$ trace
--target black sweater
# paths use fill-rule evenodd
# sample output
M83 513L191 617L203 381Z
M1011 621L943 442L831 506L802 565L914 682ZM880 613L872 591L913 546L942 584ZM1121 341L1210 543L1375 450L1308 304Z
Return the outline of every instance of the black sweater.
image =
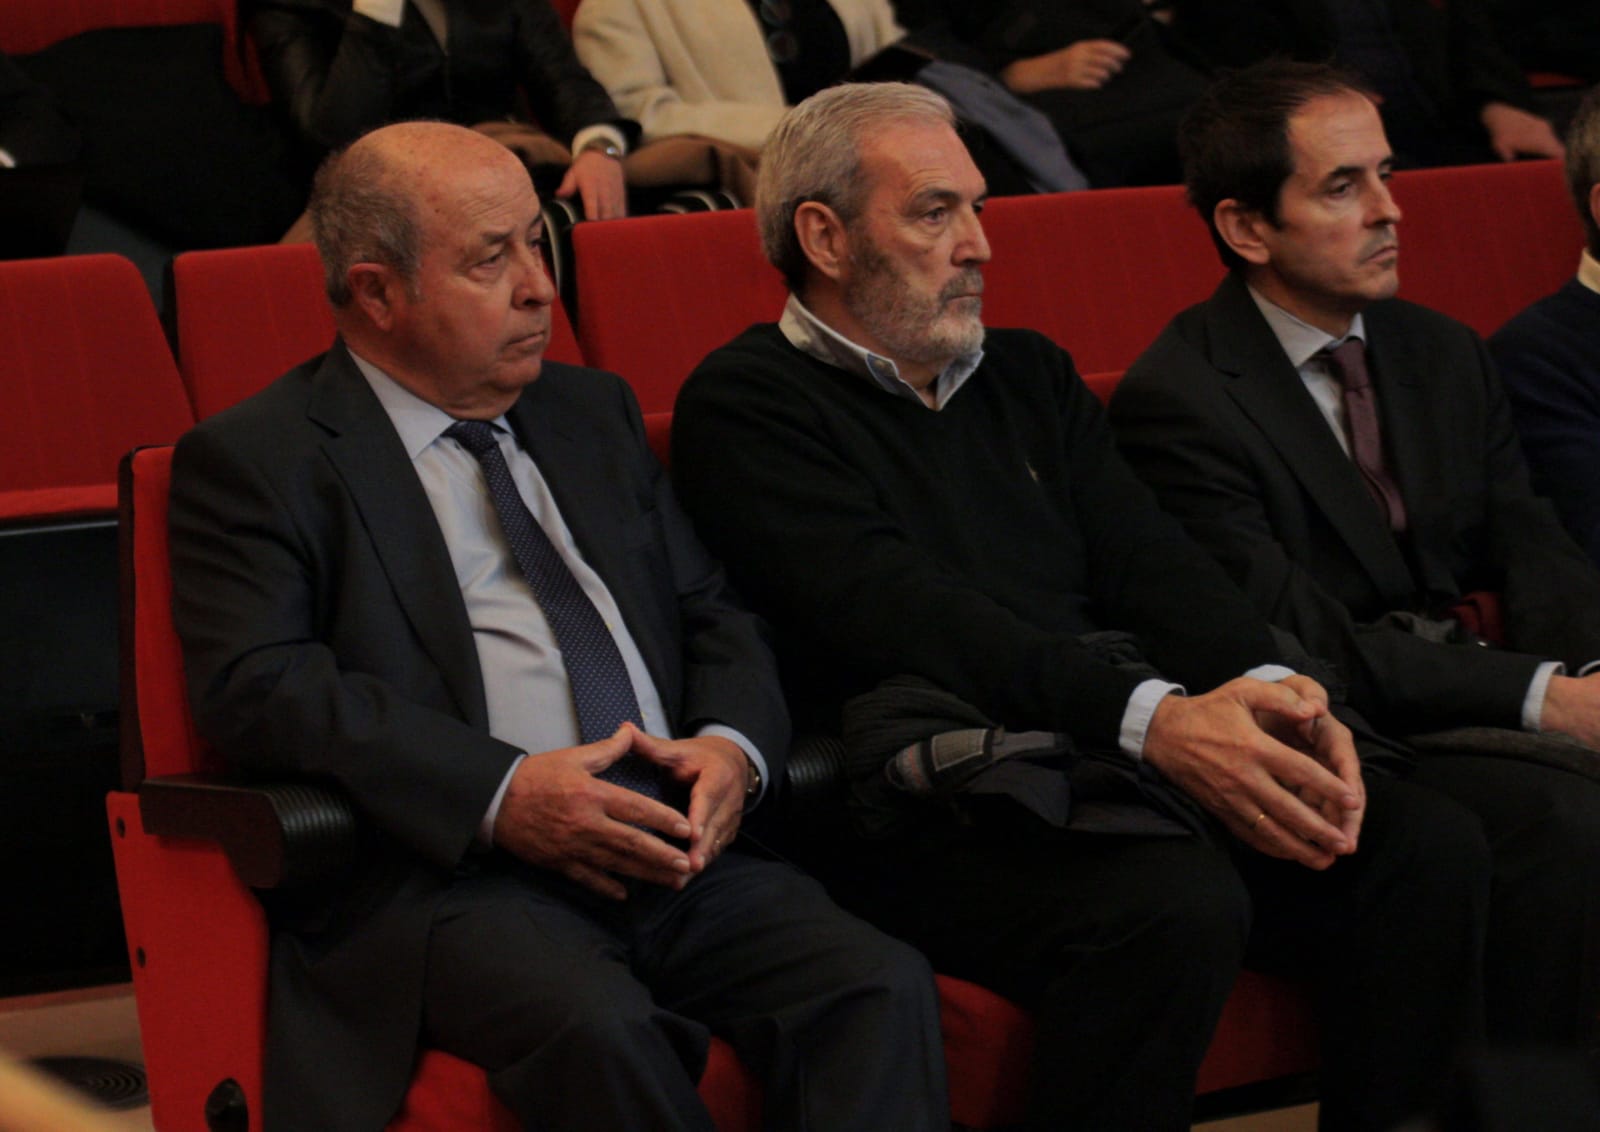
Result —
M1112 748L1137 677L1094 658L1076 638L1097 628L1132 631L1164 674L1198 693L1279 657L1263 621L1220 571L1157 506L1115 451L1099 404L1080 381L1067 354L1032 331L988 331L984 363L938 413L795 350L774 325L756 326L703 361L682 391L674 414L673 471L679 492L707 543L724 559L738 588L774 623L800 709L809 722L826 724L840 700L896 673L921 674L1010 727L1067 730L1083 744Z

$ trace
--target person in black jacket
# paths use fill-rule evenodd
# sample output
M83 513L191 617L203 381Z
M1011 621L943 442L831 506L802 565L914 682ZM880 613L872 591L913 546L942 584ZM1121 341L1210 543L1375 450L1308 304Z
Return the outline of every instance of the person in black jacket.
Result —
M1562 155L1564 149L1551 124L1536 113L1532 93L1518 64L1503 48L1491 22L1486 0L1452 0L1445 6L1426 0L1174 0L1174 30L1213 67L1238 68L1278 55L1309 62L1333 61L1360 74L1380 94L1384 128L1401 164L1435 165Z
M916 41L941 54L993 72L1012 92L1048 115L1069 151L1094 186L1175 183L1181 175L1175 140L1178 119L1205 86L1206 77L1142 0L1001 0L995 3L973 4L939 0L900 0L896 9Z
M506 144L534 168L547 167L559 173L540 189L582 199L585 216L601 220L627 211L621 157L638 133L637 125L623 118L604 89L578 61L559 16L546 0L248 0L249 23L275 103L285 107L295 133L313 161L378 125L409 118L437 118L477 128Z

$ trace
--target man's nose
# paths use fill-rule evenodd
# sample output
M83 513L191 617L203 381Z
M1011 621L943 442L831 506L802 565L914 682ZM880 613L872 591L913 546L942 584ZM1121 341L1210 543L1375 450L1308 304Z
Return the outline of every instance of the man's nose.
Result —
M517 268L520 273L513 300L519 305L545 306L553 303L556 297L556 288L541 245L523 245L517 257Z
M970 210L965 215L963 222L965 229L961 234L955 252L957 262L965 264L986 264L991 258L991 250L977 210Z

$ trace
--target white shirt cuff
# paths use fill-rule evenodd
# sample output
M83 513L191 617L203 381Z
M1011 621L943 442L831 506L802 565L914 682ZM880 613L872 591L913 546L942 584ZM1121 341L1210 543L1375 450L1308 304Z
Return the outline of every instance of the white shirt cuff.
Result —
M574 135L570 148L575 158L586 144L598 138L611 142L623 153L627 152L627 142L623 133L612 125L602 123L583 128Z
M1523 730L1531 732L1539 732L1542 728L1542 709L1551 678L1555 675L1564 674L1565 666L1559 661L1546 661L1537 668L1531 681L1523 703L1521 718Z
M746 811L754 808L765 795L770 784L770 777L765 760L758 748L742 733L736 729L721 724L711 723L698 728L697 736L711 736L725 738L735 743L755 766L760 776L761 784L756 796L747 800L745 806Z
M483 819L480 824L476 840L476 846L486 851L494 846L494 829L498 814L512 777L523 759L529 756L525 753L521 753L513 760L491 801Z
M1184 687L1164 680L1152 678L1140 683L1131 694L1121 722L1119 734L1119 747L1125 754L1137 760L1143 758L1143 748L1148 728L1158 705L1169 694L1185 694Z
M1280 664L1263 664L1250 669L1244 673L1244 676L1267 682L1278 682L1291 676L1297 675L1296 670Z

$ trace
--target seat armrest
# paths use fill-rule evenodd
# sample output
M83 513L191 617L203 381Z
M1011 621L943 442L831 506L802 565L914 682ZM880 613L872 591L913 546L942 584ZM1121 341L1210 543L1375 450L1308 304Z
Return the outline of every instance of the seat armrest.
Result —
M826 808L836 803L841 805L847 786L844 743L838 735L807 734L797 737L790 751L786 766L786 776L790 807L805 812Z
M146 779L138 788L141 819L147 832L158 836L206 840L219 844L241 881L252 888L267 889L303 887L330 876L346 865L355 851L359 830L354 808L341 792L325 784L309 782L245 782L209 775L179 775Z

